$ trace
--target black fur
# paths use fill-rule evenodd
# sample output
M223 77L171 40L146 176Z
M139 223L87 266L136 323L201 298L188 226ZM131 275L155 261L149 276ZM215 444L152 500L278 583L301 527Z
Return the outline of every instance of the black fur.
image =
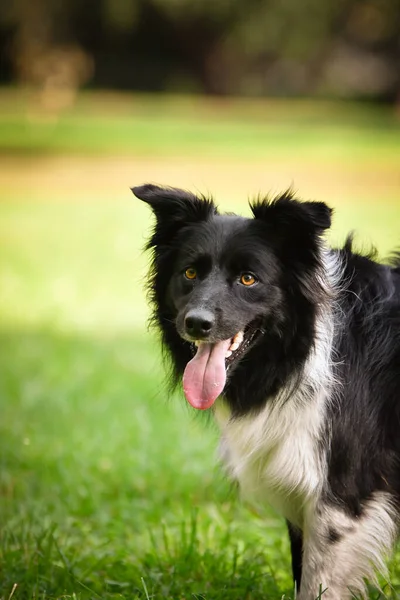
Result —
M294 528L288 520L287 524L290 542L292 562L292 570L293 580L295 584L296 590L300 590L301 581L302 563L303 536L301 531L295 527Z
M154 252L149 290L154 322L161 332L164 347L172 360L173 384L177 383L194 352L185 326L185 315L194 307L204 307L216 319L207 338L210 342L228 339L240 330L250 331L248 350L230 365L224 395L234 418L257 413L282 390L286 390L288 403L297 386L304 385L303 368L317 339L316 322L331 311L336 319L332 350L334 401L328 403L325 419L326 429L319 442L319 451L327 459L327 476L322 493L324 506L341 509L357 523L369 501L378 491L387 493L398 516L400 495L400 255L396 253L386 265L378 263L374 255L363 256L353 251L351 238L341 250L328 250L330 258L341 266L335 282L330 281L323 255L322 235L331 224L331 210L322 202L298 202L289 191L273 200L258 200L252 205L253 219L219 214L213 201L181 190L149 185L133 188L134 194L151 206L156 217L154 230L147 247ZM302 571L302 532L289 524L294 578L299 588ZM343 533L330 526L326 532L327 544L340 544ZM255 273L256 284L246 289L237 278L244 272ZM184 273L188 267L195 267L198 276L195 282L186 280Z
M373 255L362 256L354 252L350 237L344 248L339 253L345 266L343 277L346 285L340 297L341 323L341 334L337 337L338 375L341 385L337 390L340 401L331 405L332 438L331 442L328 479L333 501L344 506L355 516L361 515L364 500L376 490L389 491L398 502L400 495L400 438L399 434L400 416L400 274L398 269L376 263Z

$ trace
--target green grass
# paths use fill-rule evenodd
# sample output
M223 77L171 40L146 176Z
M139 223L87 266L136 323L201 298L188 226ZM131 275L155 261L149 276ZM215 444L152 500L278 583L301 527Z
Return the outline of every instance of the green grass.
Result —
M394 165L400 149L400 122L394 113L388 109L377 110L369 105L326 102L257 100L201 99L194 97L116 95L107 93L94 95L90 93L82 94L73 107L60 113L56 119L41 111L30 95L3 90L0 100L0 151L17 154L30 153L35 155L39 152L48 154L73 152L101 154L113 152L121 154L136 152L153 156L174 153L237 157L285 157L290 146L300 159L308 158L318 162L325 160L326 152L332 159L388 161Z
M81 155L83 193L77 186L74 202L66 202L63 191L31 183L32 168L41 168L40 158L24 155L31 142L12 127L4 136L4 117L0 124L0 146L10 147L10 138L20 153L13 164L18 176L0 197L0 393L2 412L0 423L0 599L51 599L58 598L243 600L292 598L288 542L283 521L268 509L257 515L239 501L236 490L227 482L215 460L218 436L215 426L190 411L180 394L167 401L156 335L146 332L147 311L143 290L148 259L140 251L151 221L146 207L131 200L124 189L114 198L115 181L108 183L98 202L96 186L85 179L86 158ZM398 238L399 213L398 188L383 189L379 204L363 201L364 187L354 203L346 195L336 201L337 217L333 239L341 239L348 229L359 229L361 239L374 240L384 255ZM191 117L189 107L180 121L179 106L166 102L165 112L174 115L178 128L176 145L182 155L197 152L196 110L211 111L211 106L200 104ZM376 112L371 124L365 116L345 111L331 114L355 130L354 139L365 140L370 128L384 128L389 115ZM382 161L376 168L396 169L393 153L394 136L390 127L379 139ZM229 129L234 140L246 135L242 104L230 104ZM385 587L386 598L396 598L400 592L400 551L391 563L391 587ZM94 150L93 140L85 146L72 121L65 125L71 151ZM99 137L110 134L110 149L121 131L88 114L89 129L98 121ZM129 141L130 152L156 145L156 156L172 148L170 139L154 139L148 146ZM56 138L49 144L31 145L32 152L66 151L65 137ZM276 129L284 128L297 115L275 104ZM307 141L310 156L318 155L318 143L329 145L325 135L331 124ZM238 201L229 202L235 187L234 177L221 204L244 211ZM287 136L281 143L282 160L292 160L294 150ZM241 150L244 160L261 149L251 138ZM136 98L136 113L154 110ZM371 149L361 148L357 158L360 164ZM261 113L256 112L250 118L254 132ZM5 103L9 115L20 107ZM321 197L333 182L327 178ZM327 118L317 112L321 128ZM90 110L84 101L77 111ZM225 148L219 129L217 143ZM146 132L154 126L145 118ZM188 141L181 139L187 126Z

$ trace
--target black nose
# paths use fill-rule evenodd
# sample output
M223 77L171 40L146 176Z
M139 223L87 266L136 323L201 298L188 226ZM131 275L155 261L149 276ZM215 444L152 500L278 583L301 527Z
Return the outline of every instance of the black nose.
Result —
M185 328L187 333L193 338L200 339L208 336L213 328L215 321L214 317L212 313L204 309L191 309L187 314L185 318Z

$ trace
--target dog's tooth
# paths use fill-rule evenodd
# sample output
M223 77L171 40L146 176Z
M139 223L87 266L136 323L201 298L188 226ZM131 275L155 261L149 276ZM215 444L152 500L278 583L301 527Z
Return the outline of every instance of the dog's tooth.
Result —
M227 350L225 356L225 358L229 358L232 354L232 351L231 350Z
M244 335L243 331L239 331L233 338L233 343L241 344L244 338Z
M234 344L233 342L229 348L230 351L236 351L239 347L240 344L238 342L234 342Z
M194 344L194 345L198 347L200 342L199 341L195 341Z

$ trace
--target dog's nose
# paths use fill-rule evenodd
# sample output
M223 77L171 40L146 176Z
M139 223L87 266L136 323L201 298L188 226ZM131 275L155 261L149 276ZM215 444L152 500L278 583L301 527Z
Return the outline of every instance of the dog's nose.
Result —
M194 338L199 339L207 337L210 333L214 325L215 321L214 317L212 313L204 309L191 309L187 314L185 318L185 327L186 331L190 336Z

